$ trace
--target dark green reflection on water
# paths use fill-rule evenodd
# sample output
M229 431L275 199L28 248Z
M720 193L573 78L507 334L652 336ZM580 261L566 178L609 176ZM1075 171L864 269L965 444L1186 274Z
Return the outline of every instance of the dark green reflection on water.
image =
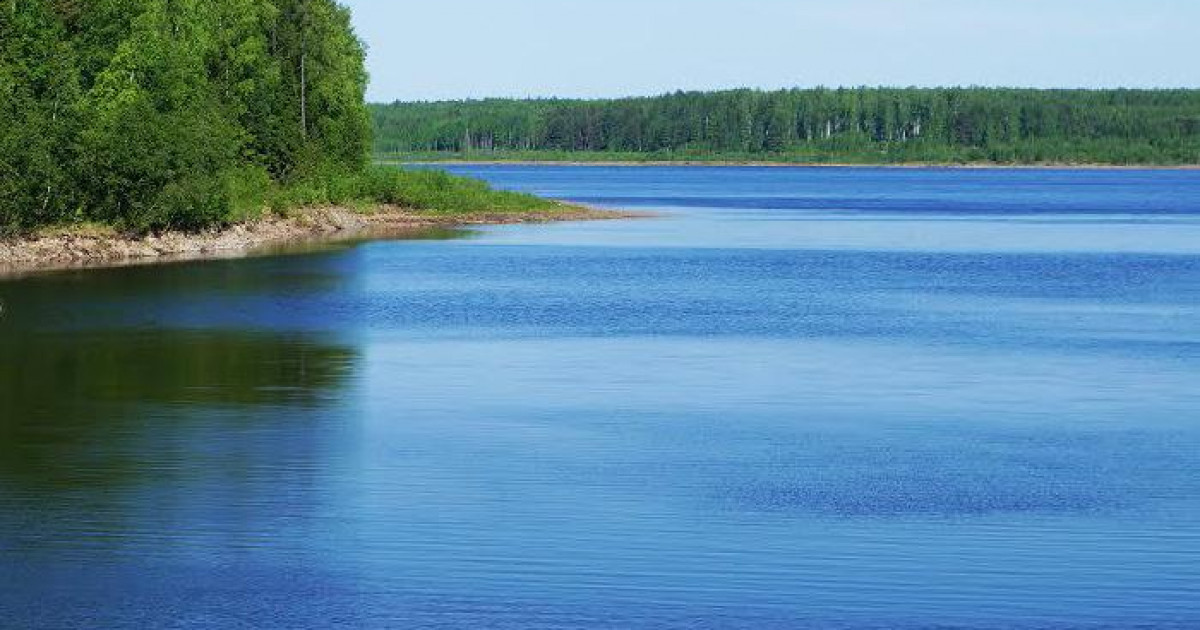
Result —
M357 266L359 237L335 241L292 242L243 258L0 277L0 500L32 496L35 488L101 492L113 486L129 487L187 467L223 448L234 450L261 446L257 461L266 467L304 461L303 451L318 443L325 422L338 415L331 410L347 386L361 360L359 347L334 331L342 327L329 319L331 310L353 320L356 311L341 296ZM472 237L471 231L438 228L396 231L394 239L445 240Z
M140 461L137 448L121 448L121 442L146 444L147 434L179 433L196 410L228 410L234 418L245 418L255 408L281 407L312 408L335 396L348 380L358 359L356 348L314 335L264 333L240 331L114 330L62 334L46 333L18 334L9 329L0 340L0 477L17 483L54 486L101 485L137 477Z

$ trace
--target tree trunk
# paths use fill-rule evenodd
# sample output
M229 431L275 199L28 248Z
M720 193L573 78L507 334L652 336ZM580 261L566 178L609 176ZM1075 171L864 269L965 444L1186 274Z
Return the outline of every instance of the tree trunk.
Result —
M307 2L301 1L300 6L301 13L299 22L300 50L300 112L301 136L304 141L308 139L307 92L307 36L309 16Z
M307 63L307 53L303 50L304 46L302 43L302 50L300 62L300 72L301 76L300 95L301 138L307 141L307 71L306 67Z

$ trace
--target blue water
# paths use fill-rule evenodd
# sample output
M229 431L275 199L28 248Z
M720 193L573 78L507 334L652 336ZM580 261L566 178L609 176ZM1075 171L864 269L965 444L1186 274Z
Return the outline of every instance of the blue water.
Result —
M634 220L487 228L422 240L350 244L283 256L42 275L0 282L0 628L1080 628L1200 628L1200 172L542 167L454 167L504 187L655 214Z

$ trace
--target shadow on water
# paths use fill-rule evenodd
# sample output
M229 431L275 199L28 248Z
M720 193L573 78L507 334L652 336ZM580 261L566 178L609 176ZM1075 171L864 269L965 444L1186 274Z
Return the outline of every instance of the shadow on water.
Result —
M279 532L286 509L320 504L316 472L337 450L338 415L361 362L361 348L352 340L324 330L268 324L287 319L286 309L261 307L267 315L241 326L216 321L223 309L237 309L260 298L254 291L291 295L300 300L337 290L343 266L355 264L346 250L326 250L310 255L53 273L0 282L4 312L0 319L0 550L41 554L100 548L142 554L204 548L237 548L260 544L263 532ZM213 318L213 325L196 325L197 319Z
M356 348L306 335L215 331L111 331L78 335L12 335L0 340L0 476L24 484L56 486L103 485L120 481L137 482L141 460L133 456L151 433L163 436L188 430L184 425L194 409L228 410L234 419L245 419L253 408L314 408L335 395L350 377L358 358Z
M364 268L361 243L378 239L359 238L336 241L292 242L251 257L127 266L118 268L61 270L19 276L0 277L0 339L40 331L105 331L115 329L227 329L273 331L343 331L362 318L356 302L346 299L346 291L352 291ZM475 236L472 231L440 228L385 237L389 240L456 240Z
M362 351L328 316L329 303L342 303L341 292L352 285L359 263L355 246L371 239L359 237L330 241L293 242L263 250L250 257L89 270L66 270L0 279L0 499L11 498L5 489L102 489L115 485L136 485L143 479L187 468L203 444L186 442L188 434L204 430L214 450L229 442L285 431L289 447L315 428L304 424L331 416L321 411L334 403L353 379ZM452 240L472 237L470 230L439 228L401 231L384 238L407 240ZM262 462L278 462L283 455L266 443Z
M253 549L282 534L290 521L322 504L321 484L316 472L337 453L339 425L332 409L352 379L360 359L358 348L315 335L217 331L170 331L150 332L111 330L84 334L3 336L0 345L0 552L28 557L76 559L98 552L133 556L237 553L238 549Z

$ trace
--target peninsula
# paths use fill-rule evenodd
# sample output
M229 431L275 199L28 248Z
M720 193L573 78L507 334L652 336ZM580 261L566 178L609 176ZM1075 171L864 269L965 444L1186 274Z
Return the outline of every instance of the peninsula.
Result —
M437 172L371 166L372 129L365 99L364 47L352 28L349 9L333 0L102 0L84 3L16 0L0 4L0 253L0 266L26 268L246 249L291 236L339 233L374 225L398 226L591 218L603 214L520 193L493 190L486 183Z

